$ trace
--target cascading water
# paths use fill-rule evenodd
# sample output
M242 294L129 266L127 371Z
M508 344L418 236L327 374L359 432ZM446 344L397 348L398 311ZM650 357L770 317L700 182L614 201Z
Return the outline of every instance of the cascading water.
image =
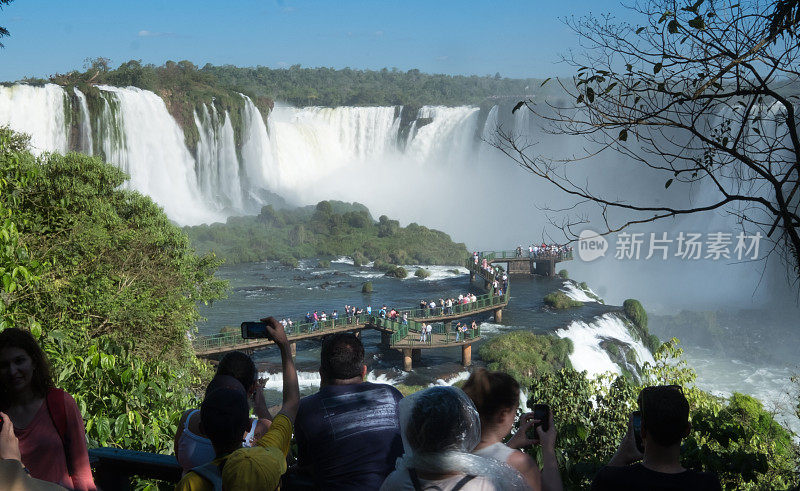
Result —
M75 87L73 87L74 93L78 99L79 103L79 151L88 155L93 155L93 141L90 117L86 96L79 90Z
M285 106L276 106L269 116L269 148L272 152L271 158L265 162L269 167L264 169L264 173L273 190L302 199L308 195L307 190L311 183L315 184L345 167L361 162L378 159L396 150L396 141L399 128L399 118L395 117L395 107L349 107L327 108L312 107L299 109Z
M239 161L236 154L235 138L230 116L227 112L221 116L212 104L210 109L203 103L200 115L194 112L194 120L199 132L199 140L197 146L197 176L200 187L204 195L211 198L219 205L231 210L237 211L243 208L242 188L239 173Z
M587 371L590 376L596 376L606 372L620 374L620 367L610 358L609 354L600 344L604 339L619 342L631 347L636 354L637 360L640 365L646 362L654 363L653 356L641 342L633 337L621 318L615 314L606 314L596 318L591 322L574 321L565 328L557 330L556 334L562 338L568 338L573 341L574 350L570 357L570 362L577 371Z
M165 211L170 218L181 224L195 224L224 219L224 214L211 208L199 188L195 171L195 161L185 145L183 132L169 113L163 100L151 92L132 87L122 88L107 86L97 86L105 94L106 107L101 116L101 120L111 117L111 121L100 121L100 126L118 130L103 133L102 147L107 161L116 163L131 176L128 186L153 198ZM112 110L115 105L119 111Z
M0 125L7 125L14 130L28 134L31 138L31 149L36 155L45 152L66 152L68 148L68 131L66 119L66 109L70 105L65 105L66 93L59 85L47 84L42 87L36 87L25 85L16 85L9 87L0 86Z
M446 164L455 165L465 161L474 149L474 137L479 111L478 107L460 107L424 106L419 111L417 120L431 120L421 128L418 124L413 137L406 148L406 153L414 160L418 162L436 161L439 165Z

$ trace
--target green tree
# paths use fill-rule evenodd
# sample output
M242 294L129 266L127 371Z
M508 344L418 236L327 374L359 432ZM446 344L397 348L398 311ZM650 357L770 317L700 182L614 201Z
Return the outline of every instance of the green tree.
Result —
M9 36L10 34L8 30L2 26L0 26L0 38L4 37L5 36ZM12 0L0 0L0 9L2 9L3 5L7 5L14 1ZM1 42L0 44L0 48L4 47L4 46Z

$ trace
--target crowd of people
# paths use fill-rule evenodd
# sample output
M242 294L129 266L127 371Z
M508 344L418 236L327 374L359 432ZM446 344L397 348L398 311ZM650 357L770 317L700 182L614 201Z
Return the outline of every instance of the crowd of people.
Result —
M508 276L502 267L491 264L486 257L484 257L482 253L475 251L477 252L473 252L473 261L476 266L479 266L484 277L492 281L492 285L491 293L496 296L502 296L507 291L508 285Z
M528 246L528 258L550 258L567 259L572 257L573 247L568 245L548 244L543 243L539 244L532 244ZM519 245L516 249L516 257L523 257L524 251L523 246Z
M179 491L308 489L341 490L399 490L482 491L526 489L556 491L563 489L556 456L557 420L551 411L519 414L520 385L506 373L475 369L461 389L450 386L434 386L405 397L391 385L365 382L364 348L359 338L351 333L336 333L323 340L319 371L322 382L318 391L301 399L296 370L282 322L266 317L267 333L281 351L284 403L273 417L266 408L256 367L248 356L239 352L228 353L220 362L199 409L190 407L182 416L175 439L175 454L185 473L175 489ZM97 490L91 472L82 417L72 396L54 387L47 358L29 332L12 328L0 332L0 489L24 490L41 489ZM639 396L641 431L635 434L633 417L614 457L595 475L593 490L721 490L718 477L681 467L680 443L690 432L688 403L680 386L644 387ZM540 463L521 450L539 445ZM296 444L296 464L287 464L293 437Z
M461 293L457 297L433 299L429 301L421 300L419 305L422 317L450 315L455 313L454 306L465 305L477 301L478 297L473 293ZM306 313L303 323L310 324L309 331L312 332L320 328L320 324L329 320L336 320L340 318L338 310L334 309L329 315L326 311L313 310ZM395 308L383 304L376 312L377 317L408 325L410 315L408 311ZM373 309L371 304L363 308L349 305L344 306L344 317L349 325L354 322L358 316L366 315L373 316ZM503 274L493 281L493 290L496 295L501 295L507 284L508 280L507 275ZM294 332L295 323L289 318L283 318L279 322L288 333Z

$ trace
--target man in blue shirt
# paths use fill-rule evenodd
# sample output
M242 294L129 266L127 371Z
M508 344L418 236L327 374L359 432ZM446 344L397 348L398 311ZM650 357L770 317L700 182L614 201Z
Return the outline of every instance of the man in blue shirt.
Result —
M295 427L299 466L302 473L312 475L316 489L359 490L377 490L388 475L394 470L396 459L403 454L397 405L403 394L390 385L364 382L367 370L364 360L364 349L360 339L350 333L337 333L323 341L320 366L321 384L319 392L301 399Z

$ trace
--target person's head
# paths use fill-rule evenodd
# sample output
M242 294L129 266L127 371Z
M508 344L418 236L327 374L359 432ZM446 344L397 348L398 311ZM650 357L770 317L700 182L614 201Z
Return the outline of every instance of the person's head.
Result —
M22 394L29 390L39 397L44 397L49 389L54 387L49 363L45 355L32 335L27 331L15 328L8 328L0 333L0 408L6 409L18 395Z
M241 447L243 435L249 428L249 408L246 394L241 386L234 386L226 385L208 391L201 405L201 428L211 442L217 456L221 456Z
M338 333L330 336L323 341L321 352L320 375L323 382L328 384L340 381L357 381L366 375L366 367L364 363L364 348L359 338L351 333Z
M463 390L474 403L479 413L482 425L486 428L498 428L508 433L513 425L519 404L520 387L517 381L505 372L490 371L480 368L474 370L464 385Z
M255 388L257 377L257 370L255 364L249 356L240 351L233 351L224 355L217 367L216 376L223 375L232 377L239 381L249 395Z
M437 453L450 450L471 452L480 441L480 423L478 413L470 399L460 389L449 386L439 386L426 389L414 395L406 404L413 403L405 430L405 436L411 451L415 453Z
M656 386L645 387L641 392L639 398L639 405L642 416L642 436L645 441L645 449L648 443L654 443L662 447L671 447L679 444L682 439L688 436L690 430L689 415L689 406L681 387L676 385Z

